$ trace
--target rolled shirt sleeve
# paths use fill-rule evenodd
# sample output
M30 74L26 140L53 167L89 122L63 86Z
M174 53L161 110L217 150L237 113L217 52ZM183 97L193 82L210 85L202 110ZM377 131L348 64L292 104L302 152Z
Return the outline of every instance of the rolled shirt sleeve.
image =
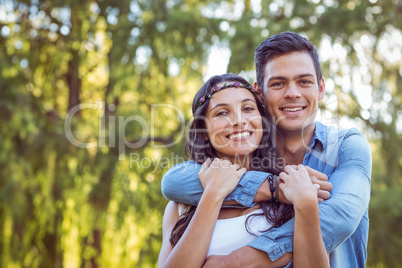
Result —
M193 161L187 161L174 166L166 172L162 179L161 187L162 189L162 194L169 200L191 205L197 205L202 195L204 189L198 177L201 166ZM244 206L250 207L254 204L253 201L258 189L268 176L268 173L256 171L248 171L243 176L235 189L224 201L230 201L234 200Z

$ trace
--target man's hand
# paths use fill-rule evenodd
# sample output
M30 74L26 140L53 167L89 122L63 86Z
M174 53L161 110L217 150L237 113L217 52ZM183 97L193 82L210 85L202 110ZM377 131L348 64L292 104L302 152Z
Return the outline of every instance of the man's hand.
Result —
M228 264L230 263L227 262L229 258L227 257L230 255L212 255L208 257L207 258L202 268L206 268L210 267L213 268L217 268L234 267Z
M228 255L212 255L207 258L204 264L203 268L224 268L228 267L233 268L239 267L238 268L248 267L250 268L257 267L262 267L273 268L286 266L292 259L292 253L286 253L280 258L274 262L271 261L267 253L248 246L246 246L232 252Z
M321 186L320 187L318 193L318 201L321 202L326 200L330 198L330 192L332 189L332 183L328 182L328 178L326 174L322 173L307 166L305 166L306 169L310 177L313 184L317 184Z

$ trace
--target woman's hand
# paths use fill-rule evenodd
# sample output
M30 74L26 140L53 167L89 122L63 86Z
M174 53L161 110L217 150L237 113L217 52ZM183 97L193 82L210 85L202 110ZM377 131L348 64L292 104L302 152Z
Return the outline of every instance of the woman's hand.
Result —
M332 189L332 183L329 182L328 179L327 175L323 173L311 168L308 166L304 166L308 173L310 177L312 183L315 184L319 185L319 189L317 193L318 201L322 202L329 199L330 197L330 192ZM279 198L280 202L287 204L291 204L291 203L285 196L281 190L279 192ZM291 167L297 170L298 169L298 165L291 165Z
M313 183L307 170L303 165L293 166L285 166L284 172L281 172L279 176L279 186L286 198L288 200L294 204L300 202L307 201L318 200L317 196L317 192L319 188L319 184L313 184Z
M240 179L247 170L244 168L240 168L240 166L236 164L232 164L229 160L215 158L212 162L209 158L203 165L198 175L203 186L205 191L211 192L218 197L223 199L233 191L237 185Z

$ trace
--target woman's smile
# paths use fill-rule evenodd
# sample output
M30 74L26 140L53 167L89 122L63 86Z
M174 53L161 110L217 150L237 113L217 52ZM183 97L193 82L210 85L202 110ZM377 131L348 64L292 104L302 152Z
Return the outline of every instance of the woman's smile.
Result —
M229 139L234 140L242 140L251 135L253 134L251 133L253 132L245 130L247 131L245 131L234 133L228 136Z

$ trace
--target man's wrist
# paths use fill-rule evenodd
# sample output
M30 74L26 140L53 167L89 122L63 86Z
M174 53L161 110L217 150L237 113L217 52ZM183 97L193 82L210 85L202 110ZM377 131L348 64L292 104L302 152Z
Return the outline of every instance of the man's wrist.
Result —
M265 179L259 188L255 196L254 201L255 202L268 201L271 199L271 195L269 185L269 183L267 179Z

